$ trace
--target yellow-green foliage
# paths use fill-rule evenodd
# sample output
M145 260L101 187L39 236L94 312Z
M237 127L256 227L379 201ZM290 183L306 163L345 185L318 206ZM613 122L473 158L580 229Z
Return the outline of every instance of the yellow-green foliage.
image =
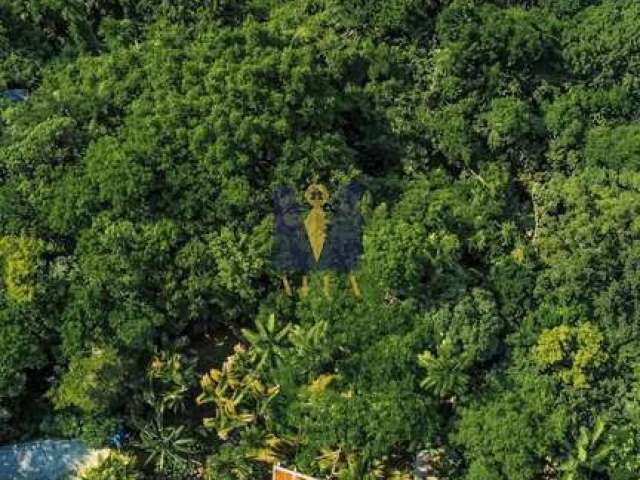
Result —
M534 359L540 366L553 368L564 383L570 384L577 388L589 388L589 371L601 365L606 359L606 353L602 351L603 335L597 327L587 321L575 327L566 325L544 330L539 337L534 350Z
M266 385L262 382L258 373L253 370L253 366L250 359L251 353L242 346L237 344L233 355L227 358L221 369L213 368L201 378L202 393L197 398L198 404L214 403L215 407L215 416L204 419L204 427L215 429L218 435L222 440L226 440L232 431L250 426L255 423L266 411L266 407L279 392L279 387Z
M75 359L71 362L68 370L64 375L58 387L50 392L54 405L58 409L72 406L77 407L87 413L103 412L113 405L122 388L123 367L115 349L108 347L101 349L95 349L89 356Z
M140 477L136 470L136 459L132 456L114 451L110 451L108 455L97 465L88 468L80 473L78 480L135 480Z
M8 236L0 238L0 264L2 268L2 280L8 298L17 303L30 302L33 298L37 288L36 276L39 266L40 258L44 249L44 242L38 239L23 237Z

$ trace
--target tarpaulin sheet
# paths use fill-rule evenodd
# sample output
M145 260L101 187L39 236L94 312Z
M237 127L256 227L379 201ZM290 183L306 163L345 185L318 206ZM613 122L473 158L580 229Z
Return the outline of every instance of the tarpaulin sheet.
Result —
M61 480L73 473L79 465L92 455L93 451L85 446L81 441L73 440L42 440L32 442L0 447L0 480Z

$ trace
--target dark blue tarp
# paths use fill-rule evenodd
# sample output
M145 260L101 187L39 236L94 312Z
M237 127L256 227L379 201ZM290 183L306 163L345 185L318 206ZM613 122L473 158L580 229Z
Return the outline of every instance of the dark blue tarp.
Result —
M18 89L10 89L12 90L7 90L2 93L2 95L12 101L19 102L25 101L28 97L28 93L26 90Z
M314 258L305 227L304 220L308 212L297 202L294 190L288 186L278 186L273 194L273 208L275 219L275 226L272 256L272 261L277 271L284 274L297 272L308 273L317 267L321 270L332 270L340 272L350 272L355 270L363 252L362 241L363 220L357 206L364 189L357 181L353 181L335 195L339 201L323 207L332 214L327 216L326 239L318 263Z

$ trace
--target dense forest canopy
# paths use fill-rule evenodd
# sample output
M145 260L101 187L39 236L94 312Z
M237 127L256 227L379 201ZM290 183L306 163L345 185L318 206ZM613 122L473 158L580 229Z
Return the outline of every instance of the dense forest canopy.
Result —
M127 438L122 449L84 479L267 479L275 461L323 479L411 479L417 456L431 478L455 480L637 480L640 462L640 3L634 0L0 0L0 91L27 90L26 101L0 96L0 440L4 444L37 437L81 438L91 445L106 446L116 432ZM271 260L274 223L271 196L277 185L291 185L298 193L317 180L336 191L355 178L367 190L359 204L364 219L363 254L357 274L363 298L350 294L345 276L336 273L331 298L322 295L320 274L311 276L311 294L286 296Z

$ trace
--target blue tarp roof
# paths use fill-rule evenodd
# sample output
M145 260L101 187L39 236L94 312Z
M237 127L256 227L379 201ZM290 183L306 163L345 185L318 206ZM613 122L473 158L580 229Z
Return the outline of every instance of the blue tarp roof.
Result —
M0 447L0 480L62 480L73 472L79 463L89 455L91 451L79 440L43 440L2 447Z

